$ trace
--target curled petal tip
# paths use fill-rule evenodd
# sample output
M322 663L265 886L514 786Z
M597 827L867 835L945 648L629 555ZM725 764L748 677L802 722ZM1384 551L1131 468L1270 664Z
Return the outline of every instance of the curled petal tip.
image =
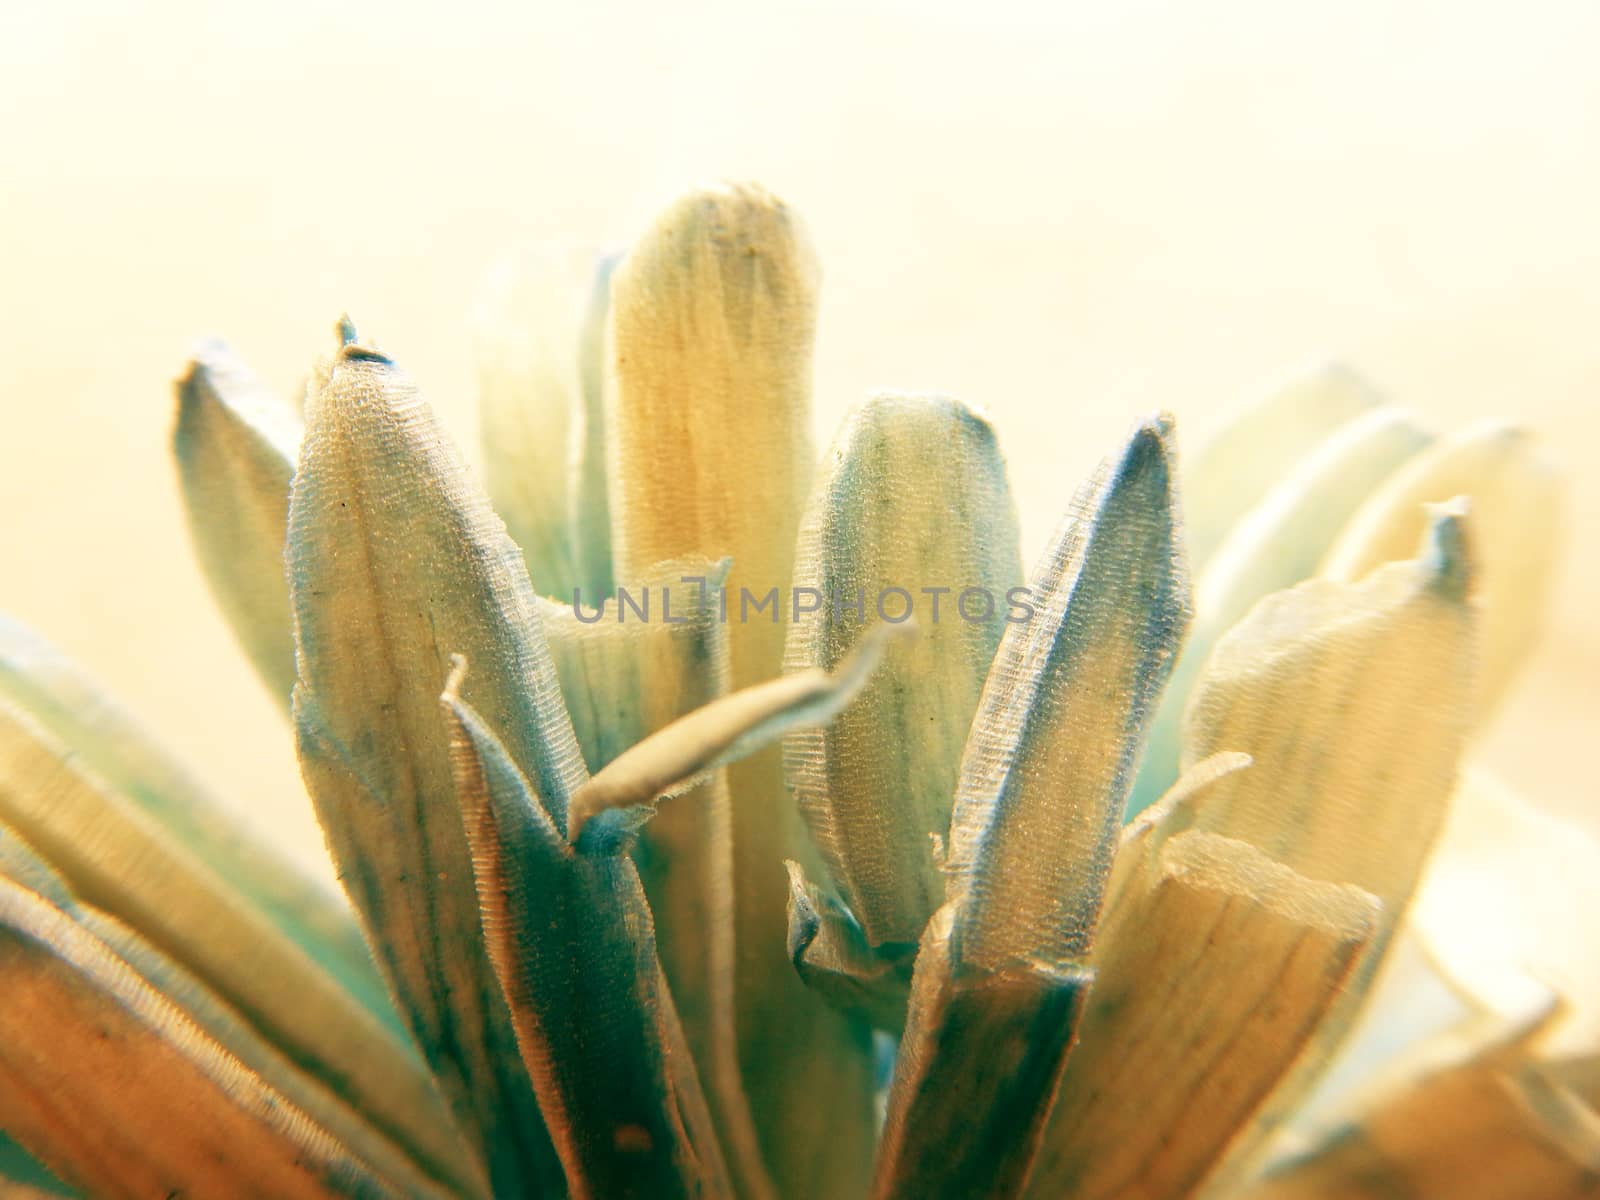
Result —
M390 357L372 345L355 341L342 343L339 353L339 362L366 361L388 366L396 365Z

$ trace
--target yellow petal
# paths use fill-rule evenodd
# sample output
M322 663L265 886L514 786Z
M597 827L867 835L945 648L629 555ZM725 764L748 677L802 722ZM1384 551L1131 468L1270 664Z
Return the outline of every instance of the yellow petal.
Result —
M785 630L759 613L740 619L742 593L780 603L790 581L795 540L812 469L810 395L818 279L816 260L798 218L780 201L752 185L720 185L694 190L669 206L634 245L612 279L611 361L616 383L613 420L612 511L617 579L640 579L658 562L687 557L734 560L729 580L731 683L737 688L769 679L781 670ZM775 747L729 769L734 851L736 1026L743 1075L769 1165L784 1195L859 1194L870 1168L872 1087L869 1041L865 1028L855 1028L802 985L783 954L787 920L783 862L791 858L816 871L822 865L784 786L781 753ZM796 1105L796 1095L830 1098L827 1104Z
M1310 882L1244 843L1202 832L1157 831L1125 840L1121 853L1140 861L1109 899L1092 958L1095 981L1029 1188L1038 1197L1175 1199L1189 1196L1303 1051L1344 986L1375 929L1378 903L1353 886Z
M872 673L888 639L910 631L884 625L873 630L832 672L811 668L745 688L710 701L663 727L626 751L573 792L569 812L568 837L581 846L586 825L603 814L645 805L691 787L710 773L776 742L789 731L829 721L856 697Z
M463 1130L486 1157L495 1190L511 1193L558 1185L560 1176L486 951L437 698L451 652L461 650L478 666L468 692L495 727L512 731L511 750L563 827L566 799L584 771L542 635L523 559L409 380L386 357L359 345L348 345L312 407L291 503L288 557L301 673L294 700L302 769L341 875L403 1011Z
M287 708L295 677L288 591L282 553L287 520L289 489L301 438L300 418L223 345L212 343L200 347L177 388L178 410L174 449L195 551L218 602L255 669L276 699Z
M1491 715L1534 645L1547 609L1563 532L1565 481L1531 432L1512 426L1493 424L1471 428L1445 439L1398 471L1363 505L1329 551L1320 573L1330 578L1353 582L1385 562L1407 557L1427 524L1426 506L1464 495L1469 503L1480 600L1483 608L1478 694L1479 721Z
M1404 909L1446 813L1463 742L1473 667L1477 620L1468 594L1476 560L1469 557L1470 533L1458 514L1438 513L1418 559L1386 566L1355 585L1315 580L1266 598L1220 642L1193 696L1185 725L1184 762L1189 765L1225 749L1251 755L1253 768L1227 776L1195 810L1197 827L1250 843L1308 878L1355 884L1379 897L1393 921Z
M830 872L871 944L914 946L929 916L943 901L943 880L931 841L947 833L962 749L1021 577L1015 512L994 432L984 417L956 400L884 393L853 409L825 460L798 542L795 588L804 609L790 626L785 667L831 669L881 620L914 620L921 635L891 648L860 699L831 723L786 740L786 767L799 804Z

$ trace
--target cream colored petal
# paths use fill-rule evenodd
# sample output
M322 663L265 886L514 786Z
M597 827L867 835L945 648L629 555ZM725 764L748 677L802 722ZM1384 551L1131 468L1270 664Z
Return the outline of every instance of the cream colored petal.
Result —
M218 1043L93 936L36 894L8 880L0 880L0 1082L0 1123L59 1173L98 1198L203 1195L271 1198L402 1195Z
M1245 842L1309 879L1354 885L1374 895L1383 906L1370 951L1317 1032L1317 1041L1269 1101L1254 1130L1238 1139L1221 1178L1234 1178L1261 1151L1267 1132L1304 1097L1350 1029L1405 910L1447 812L1469 718L1476 619L1469 595L1472 572L1468 533L1458 512L1439 512L1417 560L1388 565L1355 586L1315 580L1267 598L1218 645L1192 701L1186 725L1185 762L1195 762L1222 749L1248 753L1254 766L1220 780L1194 809L1194 827Z
M12 701L125 804L137 810L176 843L225 879L234 893L282 931L388 1025L401 1028L386 989L375 970L363 936L342 896L307 877L299 868L253 838L217 797L209 794L81 669L28 629L0 614L0 699Z
M1346 984L1377 925L1378 902L1357 888L1309 881L1246 844L1200 831L1161 836L1159 848L1125 842L1122 852L1147 860L1109 899L1091 962L1095 980L1030 1183L1030 1194L1043 1198L1069 1195L1078 1200L1159 1200L1189 1196L1313 1039L1314 1030Z
M790 626L785 667L832 669L882 618L915 620L921 636L891 648L860 699L833 722L786 739L786 767L800 807L830 872L871 944L912 947L943 896L943 878L932 851L932 837L947 833L963 745L1011 606L1011 591L1022 584L1015 511L994 431L982 415L953 399L883 393L853 409L827 456L811 499L798 543L795 589L806 609Z
M1343 364L1326 363L1301 371L1265 391L1197 452L1181 474L1186 502L1186 537L1193 569L1200 574L1238 522L1282 480L1294 474L1302 462L1336 430L1383 403L1370 384Z
M173 447L195 552L219 604L251 662L273 696L287 708L295 677L289 601L283 558L289 490L302 432L299 417L220 342L199 347L184 377L177 384L178 412Z
M1138 427L1120 456L1107 461L1075 498L1061 532L1029 583L1035 614L1007 630L985 685L963 759L951 825L948 882L962 962L997 969L1016 963L1070 964L1086 958L1147 722L1182 640L1189 616L1188 574L1179 537L1172 423L1163 416Z
M1411 920L1436 964L1455 984L1487 1010L1509 1020L1524 1015L1552 991L1563 1000L1562 1011L1540 1049L1552 1057L1600 1052L1600 859L1600 846L1589 832L1534 809L1478 769L1463 775L1429 870L1422 880Z
M491 500L524 553L534 588L541 593L570 601L574 587L595 605L611 590L601 364L610 272L615 260L588 250L551 248L504 262L492 273L475 317L475 343L479 372L480 419L486 481Z
M510 740L509 751L537 787L559 829L565 826L567 797L585 773L542 634L522 557L413 385L390 360L367 347L349 344L311 409L291 503L288 553L300 672L294 703L302 769L341 875L404 1014L464 1131L486 1158L494 1188L512 1194L560 1186L560 1176L487 954L437 699L451 652L462 651L477 665L466 695Z
M455 1136L442 1126L443 1111L430 1079L412 1050L234 890L229 880L106 785L69 750L29 718L0 703L0 817L36 850L81 898L132 927L247 1018L267 1040L352 1105L365 1109L373 1122L441 1175L470 1176Z
M1195 625L1155 718L1148 748L1129 809L1130 817L1157 798L1178 777L1183 715L1215 645L1262 597L1310 578L1343 525L1381 482L1427 445L1429 437L1401 410L1385 407L1369 411L1333 433L1270 490L1263 500L1237 523L1197 581Z
M719 771L660 809L638 832L633 854L655 922L657 950L692 1051L739 1195L751 1200L772 1195L739 1073L733 1015L732 835L726 774ZM717 619L716 590L724 580L728 565L685 560L659 566L647 579L626 585L631 596L652 601L658 620L645 621L613 600L598 608L546 602L544 625L564 697L589 769L597 771L646 736L728 690L727 627Z
M656 953L651 914L632 861L625 853L588 853L566 842L500 741L457 695L465 664L455 669L442 697L465 829L469 841L488 950L510 1011L521 1056L531 1075L575 1200L664 1200L731 1195L717 1139Z
M1426 506L1464 495L1469 500L1475 552L1479 561L1477 593L1483 608L1478 697L1480 722L1492 714L1534 646L1547 609L1564 530L1565 480L1530 431L1509 425L1489 423L1447 437L1400 469L1366 501L1328 552L1320 573L1330 578L1353 582L1387 561L1407 557L1427 523Z
M617 579L639 579L657 562L686 557L732 558L729 623L731 684L744 687L780 673L784 640L783 625L755 613L741 620L742 591L759 601L775 588L787 600L795 541L812 468L810 396L818 278L815 257L798 219L782 202L752 185L718 185L694 190L669 206L634 245L612 279L611 365L614 372L612 515ZM783 1194L802 1196L859 1194L871 1165L872 1079L869 1038L805 988L786 960L787 898L783 862L793 858L815 872L821 864L784 785L780 750L771 749L729 769L734 845L736 1022L744 1079L769 1165ZM829 1097L826 1103L795 1104L794 1096Z

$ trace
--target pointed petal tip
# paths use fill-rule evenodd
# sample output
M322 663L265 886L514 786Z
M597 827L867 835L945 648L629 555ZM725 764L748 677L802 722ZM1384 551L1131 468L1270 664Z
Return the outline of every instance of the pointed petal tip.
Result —
M1140 418L1130 434L1127 452L1128 456L1158 454L1169 456L1175 452L1176 423L1171 411L1158 410Z
M1169 491L1175 478L1177 449L1174 418L1169 412L1159 411L1142 419L1133 429L1111 476L1113 490L1141 480L1150 470L1159 471L1166 478Z
M1420 556L1428 572L1430 589L1445 599L1458 603L1465 602L1473 590L1476 565L1473 558L1469 529L1471 504L1467 496L1459 496L1444 503L1426 506L1430 516L1430 523L1424 537Z

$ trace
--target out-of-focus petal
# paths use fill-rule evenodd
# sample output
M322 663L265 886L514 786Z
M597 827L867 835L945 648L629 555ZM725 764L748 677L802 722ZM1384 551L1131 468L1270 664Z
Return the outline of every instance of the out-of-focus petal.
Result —
M99 940L35 892L0 878L0 1122L63 1177L97 1197L135 1197L185 1194L275 1198L403 1195L400 1185L388 1183L335 1137L245 1065Z
M1562 1006L1540 1048L1551 1057L1600 1053L1600 846L1589 832L1533 808L1479 769L1464 773L1432 862L1419 890L1411 921L1436 964L1459 988L1487 1010L1509 1021L1521 1018L1553 991Z
M1237 523L1337 429L1383 403L1379 395L1368 382L1340 363L1326 363L1299 372L1268 389L1196 452L1182 472L1186 522L1186 538L1193 570L1201 573Z
M1310 578L1343 525L1383 480L1426 445L1429 437L1397 408L1381 407L1360 416L1327 438L1238 523L1197 581L1195 624L1152 727L1150 743L1129 808L1130 817L1157 799L1179 774L1183 718L1208 659L1219 640L1266 595Z
M504 262L493 272L477 312L475 334L480 384L480 422L487 487L491 501L524 553L535 591L569 600L576 587L591 604L598 604L612 588L603 393L604 336L613 258L588 250L552 248Z
M295 678L294 653L283 553L290 486L302 432L299 417L220 342L199 346L184 377L177 383L178 413L173 446L196 555L219 604L256 671L278 702L287 708Z
M1461 496L1468 499L1478 578L1477 593L1483 609L1479 675L1477 689L1479 722L1493 714L1534 645L1545 616L1564 530L1564 479L1531 432L1511 425L1491 424L1465 430L1441 440L1397 471L1367 500L1331 548L1320 572L1331 579L1356 580L1385 562L1407 557L1427 524L1427 506Z

